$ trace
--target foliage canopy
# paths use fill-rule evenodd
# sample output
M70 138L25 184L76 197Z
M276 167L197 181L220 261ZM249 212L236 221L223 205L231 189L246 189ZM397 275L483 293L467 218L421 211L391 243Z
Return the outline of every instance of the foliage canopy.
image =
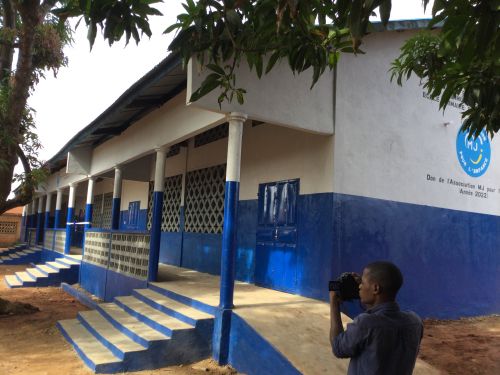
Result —
M177 32L169 48L186 62L194 56L210 73L190 100L195 100L220 87L219 103L225 100L243 102L245 89L237 86L236 68L243 60L261 77L273 69L278 61L285 60L295 74L312 69L312 86L326 70L335 67L342 53L362 54L362 42L366 34L372 31L371 15L379 14L383 24L387 24L391 11L392 0L184 0L184 13L177 15L177 22L167 28L165 32ZM77 16L88 27L88 39L92 47L99 30L110 45L124 37L127 44L131 38L138 43L143 35L151 36L148 17L162 15L154 6L162 0L0 0L0 213L12 207L30 202L35 187L44 176L36 155L40 145L34 131L33 110L27 106L27 99L47 70L56 72L67 63L62 48L71 42L71 31L66 20ZM400 84L414 74L421 79L431 98L439 100L443 110L451 97L459 97L467 107L463 112L463 128L475 137L485 128L492 137L500 129L500 0L435 0L428 30L408 39L391 68L392 77ZM7 199L14 178L23 181L14 199ZM26 172L14 177L14 169L20 157ZM422 0L422 6L427 6L430 0ZM432 31L432 27L439 27L439 31Z

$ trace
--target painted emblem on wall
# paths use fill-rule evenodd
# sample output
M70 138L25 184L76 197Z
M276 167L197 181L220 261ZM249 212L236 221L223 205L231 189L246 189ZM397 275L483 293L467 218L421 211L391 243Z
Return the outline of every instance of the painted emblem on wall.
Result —
M465 172L472 177L479 177L485 173L489 167L491 155L491 148L487 133L484 129L477 138L468 138L468 132L463 132L459 130L456 142L457 156L460 164Z

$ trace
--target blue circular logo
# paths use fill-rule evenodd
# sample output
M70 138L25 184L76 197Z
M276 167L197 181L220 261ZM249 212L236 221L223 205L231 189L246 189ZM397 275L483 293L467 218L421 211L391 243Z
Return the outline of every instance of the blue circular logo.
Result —
M491 153L490 143L486 132L484 129L477 138L472 137L468 138L468 132L459 131L456 142L457 156L460 164L465 172L472 177L478 177L484 174L488 168L490 163Z

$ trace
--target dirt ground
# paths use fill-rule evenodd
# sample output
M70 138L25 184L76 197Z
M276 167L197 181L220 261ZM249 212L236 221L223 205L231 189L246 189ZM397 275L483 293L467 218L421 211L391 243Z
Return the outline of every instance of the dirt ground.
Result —
M29 303L39 308L39 312L27 315L12 315L0 316L0 375L87 375L94 374L83 363L69 344L61 335L55 325L58 320L75 318L78 311L89 309L80 304L71 296L65 293L59 288L31 288L9 289L4 282L4 276L19 271L23 271L27 266L13 266L1 265L0 270L0 297L13 302L22 302ZM219 367L210 360L206 360L192 365L169 367L151 371L130 372L126 374L149 375L199 375L203 374L216 375L224 375L237 374L232 368Z
M69 344L62 337L55 325L58 320L75 318L77 312L88 308L78 303L75 299L58 288L32 288L8 289L3 280L5 274L12 274L16 271L24 270L26 266L11 266L1 265L0 270L0 297L13 301L26 302L38 307L40 311L27 315L0 316L0 375L19 375L23 374L36 375L88 375L93 374L82 362ZM441 370L443 374L456 375L500 375L500 315L491 316L450 321L429 320L425 321L425 331L420 353L420 358ZM233 369L217 367L210 359L191 365L170 367L152 371L131 372L127 374L137 374L199 375L203 374L222 375L236 374Z

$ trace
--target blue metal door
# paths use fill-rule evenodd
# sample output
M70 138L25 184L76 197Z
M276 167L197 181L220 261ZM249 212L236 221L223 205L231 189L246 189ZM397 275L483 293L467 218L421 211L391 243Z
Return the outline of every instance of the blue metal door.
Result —
M129 202L128 213L127 230L137 230L138 228L139 217L140 205L140 201L132 201L134 202Z
M258 285L284 291L294 291L296 287L297 249L297 214L296 209L299 190L299 180L283 181L263 184L259 185L257 237L256 250L255 283Z

